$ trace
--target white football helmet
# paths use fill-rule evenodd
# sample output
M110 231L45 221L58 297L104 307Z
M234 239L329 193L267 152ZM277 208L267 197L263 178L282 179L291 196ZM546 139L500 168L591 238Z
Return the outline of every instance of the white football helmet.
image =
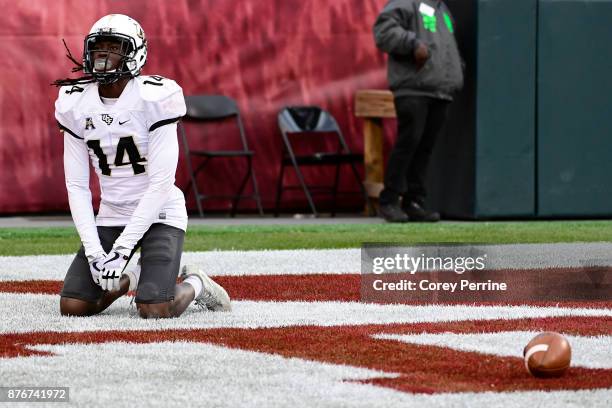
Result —
M85 38L83 60L84 72L93 76L96 81L102 84L109 84L115 82L122 77L134 77L139 75L146 62L147 54L147 42L143 29L137 21L125 15L119 14L110 14L99 19L91 28L89 35ZM108 56L95 62L92 53L98 51L96 45L99 41L112 41L121 44L117 51L110 51L110 53L120 56L119 66L109 70Z

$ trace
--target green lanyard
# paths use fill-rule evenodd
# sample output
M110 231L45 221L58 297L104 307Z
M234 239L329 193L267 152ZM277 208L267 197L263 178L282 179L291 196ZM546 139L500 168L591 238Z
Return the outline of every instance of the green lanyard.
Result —
M450 17L447 13L444 13L444 20L449 31L452 35L454 33L454 29L452 21Z

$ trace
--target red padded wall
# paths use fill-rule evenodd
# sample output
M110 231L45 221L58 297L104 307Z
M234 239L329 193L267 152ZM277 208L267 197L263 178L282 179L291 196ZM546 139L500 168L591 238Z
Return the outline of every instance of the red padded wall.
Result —
M338 120L353 150L362 151L361 121L353 117L353 94L359 88L386 88L384 56L376 50L370 29L385 0L212 0L54 1L35 0L19 2L1 0L0 39L3 61L0 67L0 213L59 211L68 210L62 164L62 141L53 117L53 105L58 89L48 85L55 79L68 76L71 65L65 57L61 38L65 39L75 55L81 56L83 38L97 18L110 13L123 13L135 18L142 24L149 41L149 58L144 73L161 75L177 80L186 94L211 93L225 94L236 99L242 111L249 140L256 153L255 166L265 205L269 209L273 204L282 142L276 126L276 114L283 106L293 104L316 104L327 108ZM230 191L240 178L243 167L237 164L225 164L214 168L216 176L201 181L208 192ZM183 188L188 181L182 156L176 183ZM301 194L293 194L286 203L292 207L302 207L306 204ZM328 179L322 171L308 176L316 182L325 183ZM224 209L228 203L210 203L209 209ZM207 140L206 147L219 145L219 141Z

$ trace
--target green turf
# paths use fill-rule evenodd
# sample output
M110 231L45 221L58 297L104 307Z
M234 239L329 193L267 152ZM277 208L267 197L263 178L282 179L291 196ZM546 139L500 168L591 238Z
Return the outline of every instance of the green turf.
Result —
M279 226L198 226L190 227L185 242L185 251L225 250L284 249L307 248L343 248L358 247L364 242L382 242L408 244L413 243L514 243L583 242L612 241L612 221L534 221L530 222L448 222L433 224L359 224ZM66 254L75 252L79 245L79 239L74 228L6 228L0 230L0 255Z

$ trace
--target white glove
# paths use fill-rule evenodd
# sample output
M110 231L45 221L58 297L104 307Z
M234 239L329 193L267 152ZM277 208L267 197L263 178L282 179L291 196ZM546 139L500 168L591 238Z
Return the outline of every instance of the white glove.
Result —
M100 253L95 254L87 257L90 269L90 271L93 281L98 285L100 285L100 280L102 272L102 264L107 254L101 251Z
M109 291L119 289L119 284L120 278L128 262L131 251L125 248L119 247L114 247L105 258L102 263L102 272L100 280L101 284L100 285L103 290Z

